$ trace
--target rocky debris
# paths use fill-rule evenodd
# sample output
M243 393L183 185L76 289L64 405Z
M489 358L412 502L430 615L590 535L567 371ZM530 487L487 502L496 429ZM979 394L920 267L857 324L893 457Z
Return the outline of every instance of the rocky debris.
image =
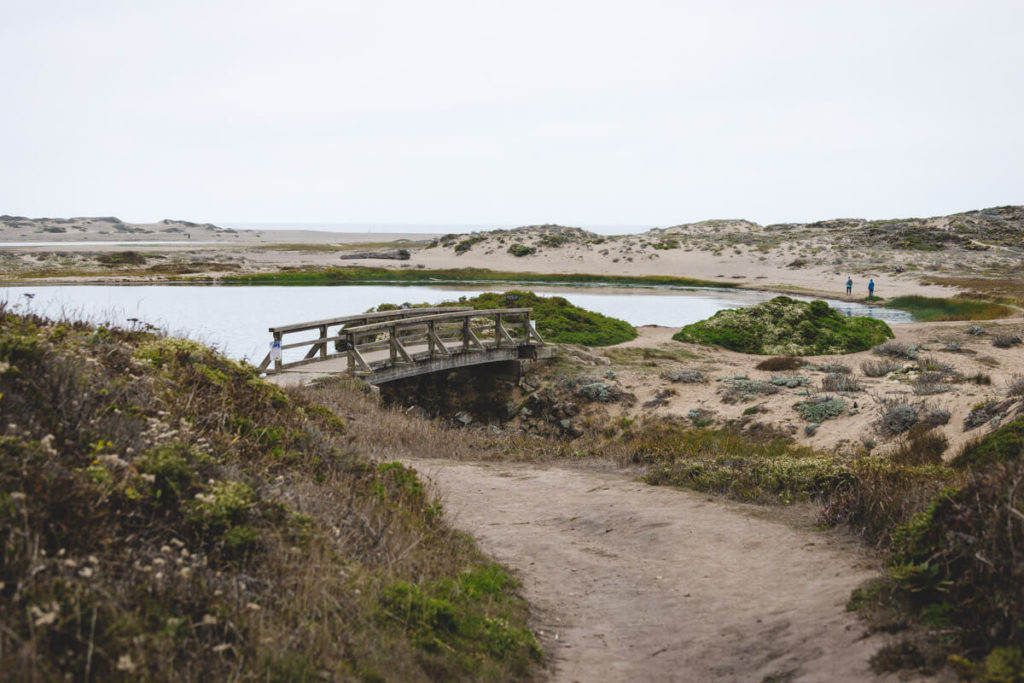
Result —
M339 257L342 260L367 259L409 260L411 257L409 250L402 248L382 251L372 251L356 252L344 254Z

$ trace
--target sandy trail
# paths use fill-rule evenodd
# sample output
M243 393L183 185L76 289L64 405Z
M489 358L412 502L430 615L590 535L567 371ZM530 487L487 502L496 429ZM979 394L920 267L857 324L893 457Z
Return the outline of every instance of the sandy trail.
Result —
M763 681L853 681L875 680L867 661L882 643L875 637L865 638L863 625L843 609L852 589L873 574L868 560L830 534L807 531L756 516L747 507L711 499L699 494L649 486L619 474L515 464L475 464L433 460L410 462L436 486L455 525L475 536L483 550L519 572L526 596L535 609L535 627L551 663L549 672L553 681Z

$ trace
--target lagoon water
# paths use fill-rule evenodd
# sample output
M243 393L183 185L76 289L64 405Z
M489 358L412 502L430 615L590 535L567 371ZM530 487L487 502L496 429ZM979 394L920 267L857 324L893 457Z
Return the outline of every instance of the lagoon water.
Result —
M269 327L361 313L382 303L439 303L491 291L504 291L517 287L511 284L404 286L382 285L326 286L114 286L105 285L8 287L0 290L0 299L13 306L52 318L73 318L119 326L146 323L214 346L228 356L259 363L267 352L270 340ZM530 285L529 289L543 295L562 296L578 306L628 321L635 326L651 324L678 327L709 317L721 309L744 307L770 299L778 294L745 290L594 287L546 287ZM847 316L872 316L890 323L911 322L911 316L905 312L831 300L827 303ZM301 356L302 349L286 351L286 361ZM298 335L286 338L286 343L302 339Z

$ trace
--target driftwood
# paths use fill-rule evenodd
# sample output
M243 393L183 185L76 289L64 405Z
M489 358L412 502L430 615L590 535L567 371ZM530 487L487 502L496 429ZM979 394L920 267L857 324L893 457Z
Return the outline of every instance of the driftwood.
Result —
M394 249L396 250L380 251L357 252L341 255L340 259L344 260L359 259L381 259L406 260L410 260L410 252L406 249Z

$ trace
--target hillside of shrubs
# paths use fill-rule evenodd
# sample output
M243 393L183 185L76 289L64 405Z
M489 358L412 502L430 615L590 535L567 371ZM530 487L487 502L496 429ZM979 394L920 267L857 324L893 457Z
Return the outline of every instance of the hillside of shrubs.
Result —
M0 678L19 680L238 680L247 681L378 680L485 680L529 677L540 656L513 578L444 522L440 504L427 495L413 471L395 462L375 462L349 450L343 420L325 408L259 380L251 367L227 359L199 344L140 331L44 320L0 307L0 625Z

